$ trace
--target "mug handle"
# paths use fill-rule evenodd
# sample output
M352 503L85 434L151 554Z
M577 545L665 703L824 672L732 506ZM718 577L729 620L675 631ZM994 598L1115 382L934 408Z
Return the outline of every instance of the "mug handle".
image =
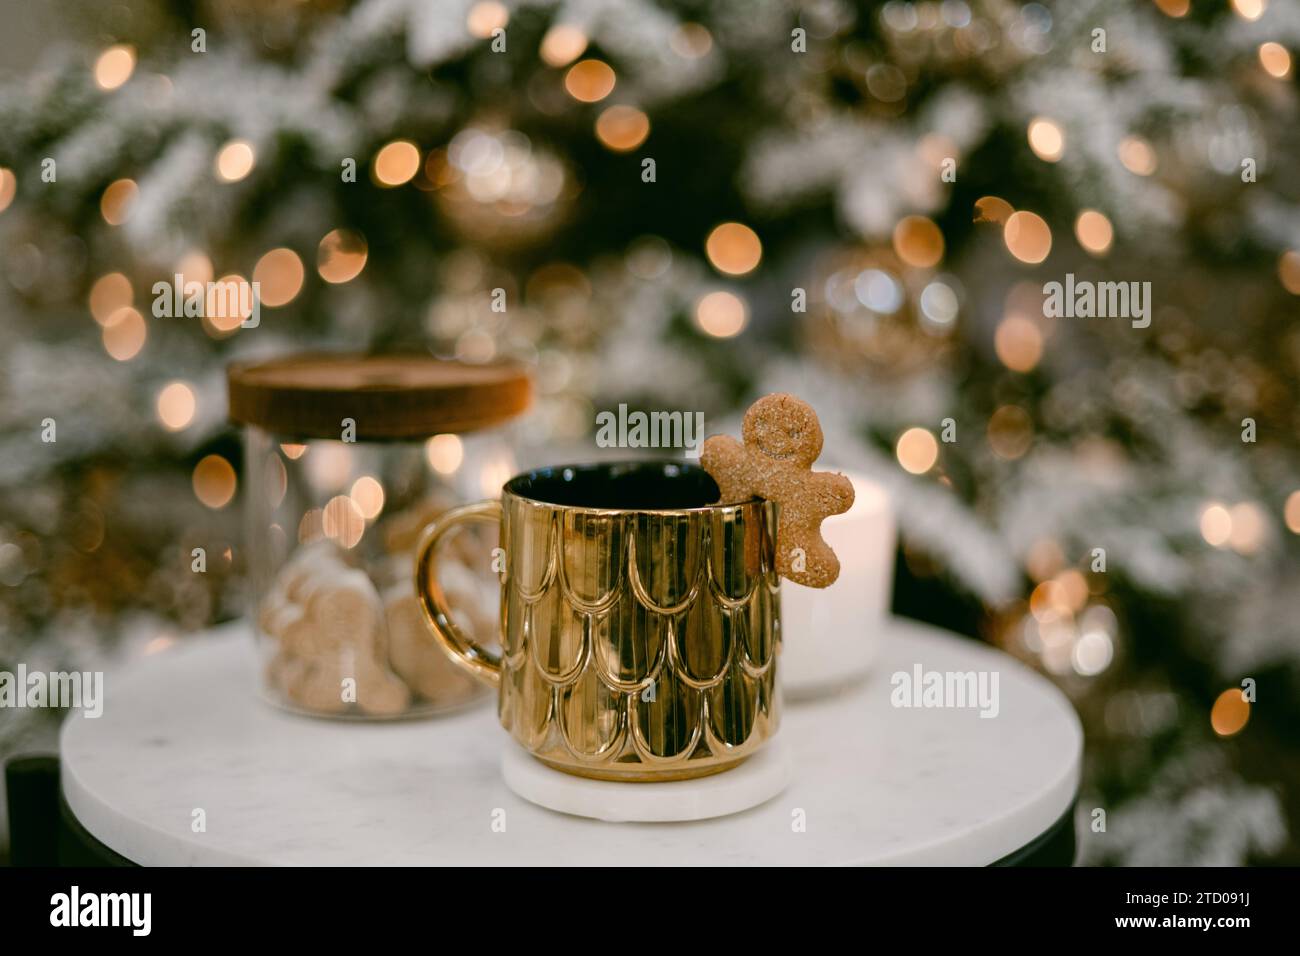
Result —
M415 567L417 595L424 618L431 631L456 663L483 682L494 687L499 685L501 677L501 660L499 656L481 647L452 620L445 595L437 579L437 547L443 537L455 527L469 521L501 522L502 504L496 500L487 500L448 510L433 521L424 532L417 550Z

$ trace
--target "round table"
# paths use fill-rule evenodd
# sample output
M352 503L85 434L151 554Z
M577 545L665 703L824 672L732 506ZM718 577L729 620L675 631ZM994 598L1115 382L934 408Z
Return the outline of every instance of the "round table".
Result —
M1072 706L1052 684L1003 653L927 626L898 619L889 621L879 657L866 681L814 702L786 706L781 731L794 761L790 787L766 803L733 816L689 823L607 823L543 810L513 795L500 776L501 747L513 746L499 726L490 702L430 720L371 723L317 720L277 711L256 697L252 638L241 624L185 639L106 677L103 716L70 715L61 732L62 786L67 806L92 838L131 862L148 865L670 864L784 865L791 864L979 865L1023 860L1052 841L1064 863L1073 852L1072 808L1079 776L1083 734ZM919 693L904 707L894 674L915 675L920 672L997 674L997 716L982 717L977 707L923 707Z

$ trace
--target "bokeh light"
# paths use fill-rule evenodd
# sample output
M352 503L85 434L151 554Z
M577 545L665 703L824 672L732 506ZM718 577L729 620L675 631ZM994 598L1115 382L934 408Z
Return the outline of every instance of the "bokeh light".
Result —
M1003 238L1009 252L1019 261L1029 264L1037 264L1043 262L1049 254L1052 246L1052 236L1050 228L1042 218L1033 212L1021 210L1012 214L1008 219L1003 231Z
M1080 213L1075 222L1075 234L1081 246L1089 253L1095 256L1103 256L1110 250L1114 235L1113 227L1109 219L1099 211L1087 209Z
M419 171L421 164L421 156L418 147L412 142L405 140L397 140L387 144L378 151L373 162L372 171L377 184L387 187L395 187L410 181Z
M723 290L718 290L704 295L697 304L695 316L699 328L707 335L718 338L730 338L740 333L748 322L748 310L744 301L733 293Z
M220 148L214 161L215 174L219 180L229 183L242 180L250 174L255 164L255 153L251 144L246 140L236 139L228 142Z
M365 518L354 500L349 495L337 495L328 501L321 513L321 528L324 535L342 548L351 549L358 544L365 531Z
M909 473L919 475L929 471L937 462L939 450L937 439L929 430L921 427L914 427L904 431L897 441L895 452L900 466Z
M570 95L581 102L588 103L598 102L606 97L613 91L616 81L615 73L609 65L597 59L587 59L579 62L569 69L565 78L565 86Z
M1266 10L1267 0L1231 0L1231 4L1235 12L1244 19L1251 21L1258 20Z
M573 62L586 50L588 39L584 31L572 24L556 24L548 29L541 42L539 53L543 61L550 66L558 68Z
M491 36L494 30L501 29L507 26L509 19L509 12L505 6L496 0L483 0L474 4L468 11L466 22L467 28L471 35L480 38L486 38Z
M1180 18L1186 15L1190 9L1190 0L1155 0L1156 6L1164 13L1168 16L1175 18Z
M118 310L133 304L134 295L132 285L127 276L120 272L113 272L102 276L93 283L88 298L88 303L91 314L98 324L105 326Z
M381 483L371 475L363 475L352 484L349 494L361 515L367 520L373 520L381 513L385 500L385 494Z
M355 278L364 268L368 255L368 247L365 239L360 233L346 229L334 229L322 238L318 248L317 259L318 272L324 281L334 284L345 283Z
M12 202L16 195L17 183L16 176L12 170L6 167L0 167L0 212L4 211Z
M1143 176L1150 176L1157 170L1157 159L1154 149L1149 142L1140 136L1131 135L1124 138L1120 143L1117 150L1121 164L1128 170L1136 175Z
M1044 337L1038 325L1032 319L1016 314L1012 314L1005 317L997 326L994 339L995 351L1000 361L1010 370L1023 373L1033 370L1038 364L1043 353Z
M305 271L302 260L292 249L281 247L269 251L260 258L254 267L252 278L257 285L260 303L269 307L279 307L291 302L298 294L303 286Z
M120 88L131 76L136 66L136 55L134 47L124 44L119 44L110 47L100 54L94 66L94 77L96 85L105 91Z
M102 342L107 353L117 361L128 361L138 355L145 343L147 336L146 324L141 314L132 307L123 307L114 312L103 326L102 333Z
M1287 250L1280 256L1278 264L1278 275L1282 285L1291 294L1300 295L1300 251L1294 250Z
M1014 460L1023 456L1030 448L1033 438L1033 430L1031 418L1024 409L1015 405L1005 405L998 408L990 418L987 428L987 436L989 444L995 455L1005 460Z
M254 302L253 291L249 281L241 275L233 273L218 278L207 288L203 320L206 329L219 334L232 333L240 327L244 320L251 316Z
M596 134L604 146L617 152L629 151L641 145L649 135L650 125L647 115L637 108L625 105L615 105L602 112L596 122Z
M213 279L214 273L214 267L209 257L201 251L192 250L181 257L174 267L174 272L181 275L182 283L187 285L194 282L205 284Z
M1039 117L1032 120L1029 124L1027 134L1030 147L1037 157L1045 161L1054 163L1060 160L1063 155L1065 147L1065 138L1063 130L1057 123L1049 119Z
M1264 70L1271 76L1278 79L1283 79L1290 74L1292 66L1292 59L1288 50L1279 43L1270 41L1261 44L1258 50L1259 61Z
M944 239L939 227L931 220L922 216L907 216L898 222L893 232L892 241L895 252L903 262L911 266L922 268L932 267L942 259L944 252Z
M1300 488L1290 493L1285 502L1283 514L1286 527L1295 534L1300 534Z
M1231 526L1227 543L1234 550L1243 555L1249 555L1257 553L1263 545L1268 534L1269 526L1267 517L1262 507L1255 502L1242 502L1233 506L1229 511Z
M977 223L995 223L999 225L1004 225L1015 210L1007 201L999 197L990 195L982 197L976 201L973 221Z
M712 230L706 241L706 254L711 264L720 272L731 275L743 275L753 270L761 261L762 247L758 235L750 228L740 223L728 222L719 225Z
M1226 689L1218 697L1212 707L1210 721L1214 730L1219 736L1226 737L1232 736L1244 729L1249 720L1251 708L1240 687Z
M698 59L708 54L713 47L713 37L707 28L699 23L687 22L679 25L670 39L670 45L674 52L683 58L692 59Z
M230 463L220 455L213 454L205 457L195 466L192 475L192 486L195 495L200 502L210 509L217 510L224 508L234 497L237 484L236 474Z
M464 457L464 448L460 437L454 434L439 434L428 439L425 445L425 454L430 467L440 474L448 475L453 474L460 468Z
M1206 503L1200 512L1199 527L1202 536L1207 543L1215 547L1222 547L1227 544L1232 532L1232 518L1226 506L1216 502Z
M131 215L138 193L138 188L135 182L128 178L113 181L103 192L100 203L101 213L106 223L115 226L124 223Z
M176 381L168 384L159 391L156 403L157 414L160 421L165 428L172 431L180 431L192 423L197 409L197 401L194 391L187 383Z
M1112 637L1103 630L1095 629L1082 632L1074 643L1072 650L1072 664L1075 672L1082 676L1088 677L1100 674L1110 665L1114 655L1114 647Z
M342 490L347 483L352 473L354 460L351 443L331 440L314 442L305 463L305 470L312 488L318 492L330 492Z

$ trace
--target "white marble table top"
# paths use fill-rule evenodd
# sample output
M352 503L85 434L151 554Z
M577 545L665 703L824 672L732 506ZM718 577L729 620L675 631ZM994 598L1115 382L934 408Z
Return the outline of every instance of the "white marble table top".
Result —
M691 823L608 823L550 812L513 795L500 777L500 747L509 744L490 703L432 720L374 724L322 721L279 712L256 697L252 638L240 625L189 638L106 677L102 717L69 716L61 740L63 789L71 809L90 833L113 850L141 864L421 865L426 864L822 864L983 865L1017 850L1047 830L1069 808L1077 788L1082 746L1081 728L1069 702L1051 683L999 652L924 625L893 620L867 682L817 702L786 706L781 732L793 756L793 782L762 806L732 816ZM976 709L894 707L890 676L920 664L927 671L984 671L998 674L998 715L983 719ZM202 809L206 830L194 833L195 809Z

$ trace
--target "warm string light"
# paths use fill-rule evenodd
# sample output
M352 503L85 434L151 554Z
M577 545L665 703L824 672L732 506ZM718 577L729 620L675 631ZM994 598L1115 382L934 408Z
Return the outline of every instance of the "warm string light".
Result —
M1089 209L1081 212L1075 221L1075 232L1078 242L1089 254L1099 257L1106 255L1109 251L1114 237L1113 225L1103 213Z
M509 12L505 6L496 0L484 0L473 5L469 10L467 14L466 26L471 35L477 38L484 39L490 37L495 30L503 29L507 26L509 19Z
M13 171L6 167L0 167L0 213L9 207L15 197L17 188L17 179Z
M1138 135L1131 135L1124 138L1117 148L1118 157L1122 165L1131 173L1144 177L1154 174L1157 168L1157 159L1154 149L1148 141Z
M219 455L212 454L205 457L195 466L192 475L192 486L195 495L200 502L210 509L217 510L224 508L234 498L237 482L234 469L226 459Z
M608 96L614 89L616 82L615 73L609 65L597 59L587 59L579 62L569 69L565 78L565 88L574 99L586 103L598 102Z
M994 339L995 351L1000 361L1010 370L1027 374L1038 365L1044 350L1044 336L1037 323L1027 317L1017 314L1012 314L1005 317L997 326Z
M102 342L107 353L117 361L129 361L138 355L145 343L147 336L147 328L143 316L134 308L127 306L118 309L112 314L102 328Z
M321 512L321 530L326 537L344 549L351 549L359 543L364 533L366 522L364 516L354 500L348 495L337 495L329 500Z
M1263 69L1271 76L1278 79L1284 79L1290 74L1292 66L1292 59L1290 53L1285 47L1278 43L1269 41L1261 44L1258 50L1258 58Z
M990 418L986 431L987 439L992 450L997 457L1009 461L1018 459L1028 452L1033 440L1033 426L1029 415L1024 409L1014 405L1005 405L998 408Z
M1206 543L1217 548L1229 548L1244 556L1250 556L1259 552L1267 542L1271 533L1271 526L1266 510L1256 502L1246 501L1229 506L1222 502L1210 501L1202 507L1199 516L1199 530ZM1292 519L1300 519L1300 500L1293 505L1289 498L1283 516L1290 528Z
M1278 266L1278 274L1280 282L1287 291L1294 295L1300 295L1300 251L1294 250L1287 250L1279 257Z
M551 67L560 68L573 62L586 50L588 43L587 35L578 27L567 24L556 24L549 29L543 37L539 52L543 61Z
M363 475L352 484L349 494L361 515L367 520L374 520L382 511L385 500L385 494L381 484L374 476Z
M1031 121L1028 127L1027 136L1030 147L1037 157L1045 161L1053 163L1058 162L1064 154L1065 144L1064 132L1058 124L1052 120L1040 117Z
M179 261L174 265L174 272L180 275L183 284L197 283L201 285L205 285L212 280L215 274L213 265L209 257L201 251L193 250L183 255Z
M110 184L103 192L100 203L101 213L106 223L113 226L122 225L130 216L139 191L136 183L130 179L119 179Z
M994 223L1003 227L1015 210L1007 201L995 196L985 196L976 201L973 221L977 223Z
M1232 7L1237 15L1249 21L1259 20L1267 8L1267 0L1231 0Z
M1284 504L1283 515L1285 524L1289 531L1295 534L1300 534L1300 488L1290 493Z
M1043 262L1050 252L1052 244L1052 235L1049 225L1037 214L1024 210L1020 210L1013 213L1007 220L1003 230L1003 238L1009 252L1018 260L1027 264L1037 264Z
M133 45L119 44L108 48L97 58L93 72L96 85L106 91L114 90L125 84L133 74L136 64L136 54Z
M399 186L408 182L419 172L421 165L421 153L414 143L404 140L397 140L384 145L376 154L372 167L372 173L377 184L389 188Z
M1208 504L1202 508L1199 520L1200 532L1205 541L1213 547L1222 547L1226 545L1231 534L1232 528L1232 521L1228 509L1223 505L1217 502Z
M670 39L670 45L674 52L685 59L698 59L707 55L713 47L713 37L707 28L700 23L688 22L678 26Z
M297 296L303 286L305 271L301 258L291 249L282 247L267 252L258 261L253 270L252 279L258 286L260 304L270 307L278 307L288 304Z
M902 433L896 444L895 453L900 466L909 473L919 475L926 473L938 462L939 446L934 435L927 429L920 427L913 427Z
M360 233L345 229L335 229L323 237L318 247L317 258L318 273L327 282L333 284L345 283L355 278L364 268L368 255L368 247L365 239Z
M278 456L272 456L267 463L267 469L263 476L265 493L267 497L267 501L273 510L278 508L282 505L288 491L288 474L282 459Z
M460 467L464 458L464 450L462 440L456 434L441 434L430 437L425 445L425 454L430 467L439 474L448 475L454 474Z
M255 152L250 142L240 139L236 139L228 142L219 149L214 160L214 172L219 181L229 183L240 181L250 174L255 164Z
M897 223L893 232L892 240L895 253L907 265L920 268L928 268L937 265L942 259L944 252L944 239L942 233L933 221L923 216L914 215L905 217Z
M761 260L762 248L758 235L746 225L735 222L728 222L715 227L706 239L706 253L710 262L718 271L730 275L743 275L755 269Z
M237 331L245 320L251 316L253 300L252 289L247 279L241 275L234 273L219 277L206 291L205 306L202 320L205 331L214 338L222 338Z
M171 431L180 431L192 423L197 409L197 401L193 389L186 383L178 381L170 383L160 390L156 404L158 418L164 427Z
M353 471L353 456L350 445L341 441L318 441L311 446L311 452L306 461L306 472L309 482L314 489L321 492L333 492L342 490L348 483Z
M604 146L616 152L625 152L640 146L648 137L650 130L649 120L645 113L634 107L623 105L616 105L610 107L601 113L596 122L596 134Z
M131 282L123 273L113 272L102 276L93 283L88 298L88 305L92 316L99 325L106 326L118 310L133 305L134 295Z
M704 295L697 304L695 314L697 325L707 335L717 338L730 338L739 334L748 322L748 310L744 301L739 296L724 290L718 290Z
M1211 709L1210 721L1213 729L1219 736L1226 737L1232 736L1242 731L1249 721L1251 706L1240 687L1224 690L1215 701Z

